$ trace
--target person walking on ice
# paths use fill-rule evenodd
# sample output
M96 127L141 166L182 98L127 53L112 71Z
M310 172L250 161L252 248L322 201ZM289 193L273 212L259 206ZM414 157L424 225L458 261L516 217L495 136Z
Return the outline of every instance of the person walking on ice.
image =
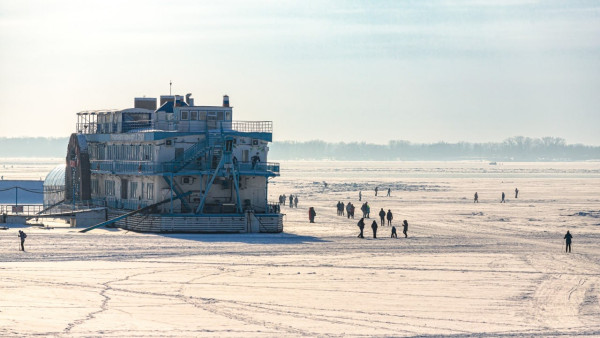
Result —
M360 238L364 238L364 237L363 233L365 224L364 222L364 218L362 218L358 221L357 226L359 227L360 231L359 235L356 237Z
M378 187L375 187L375 196L377 196L378 192Z
M502 192L501 199L501 203L505 203L505 194L506 193Z
M25 238L28 236L22 230L19 230L18 235L18 236L20 239L20 251L26 251L24 250L24 246Z
M478 194L479 193L475 192L474 197L474 203L478 203Z
M380 219L380 224L385 225L385 219L386 213L383 209L382 207L379 213Z
M359 191L359 201L362 201L362 193L363 192Z
M571 253L571 242L573 237L568 230L567 232L564 237L564 238L566 241L566 245L565 252Z
M316 214L314 207L310 207L309 210L308 215L309 213L309 219L310 223L314 223L314 221Z
M388 223L388 226L391 226L392 221L393 217L392 213L390 209L388 209L387 215L386 215Z
M374 220L371 226L371 227L373 231L373 238L377 238L376 235L377 230L378 226L375 220Z
M397 238L397 234L395 226L392 226L391 231L391 238Z
M518 197L518 195L519 191L518 188L515 188L515 199L519 198Z
M390 197L391 195L391 188L388 188L387 193L387 197Z
M407 237L408 224L407 220L404 220L403 223L403 233L405 236L406 239Z

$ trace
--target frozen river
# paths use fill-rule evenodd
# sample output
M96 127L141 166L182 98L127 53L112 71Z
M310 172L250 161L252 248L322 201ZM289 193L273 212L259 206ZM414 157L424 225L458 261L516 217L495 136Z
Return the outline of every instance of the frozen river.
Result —
M280 176L269 183L271 201L281 194L298 194L299 209L282 208L286 214L283 234L197 235L159 235L100 229L84 234L69 228L44 229L29 227L25 253L18 251L17 226L0 233L0 336L197 336L495 336L600 336L600 162L552 163L426 162L283 162ZM372 216L365 230L366 239L358 239L357 220L335 215L337 201L355 203L359 217L360 202L369 202ZM400 238L390 239L390 227L380 225L377 239L373 239L370 224L380 209L392 210ZM565 254L563 237L568 229L573 235L573 253ZM307 210L311 205L317 210L316 223L308 223ZM403 238L400 222L405 219L409 222L408 238ZM47 162L34 176L44 176L43 169L53 167ZM479 203L473 203L473 192L478 191ZM501 193L506 192L506 203L499 203ZM374 187L379 187L379 196L374 196ZM514 188L521 192L515 200ZM385 197L388 186L392 196ZM357 201L360 190L364 200ZM16 176L19 168L11 167Z

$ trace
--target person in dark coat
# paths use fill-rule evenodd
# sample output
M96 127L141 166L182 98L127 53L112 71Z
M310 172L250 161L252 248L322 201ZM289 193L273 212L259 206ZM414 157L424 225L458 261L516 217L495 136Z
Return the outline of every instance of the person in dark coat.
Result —
M393 217L392 213L390 209L388 209L387 215L386 215L388 223L388 226L391 226L392 221Z
M406 239L407 237L408 224L407 220L404 220L403 223L403 233L405 236Z
M506 193L502 192L501 199L501 203L505 203L505 194Z
M397 234L395 226L392 226L391 231L391 238L397 238Z
M391 197L391 188L388 188L387 193L388 198L390 195Z
M292 208L293 206L293 196L294 195L290 194L289 199L289 207Z
M256 167L256 166L260 161L260 157L258 151L255 155L251 157L252 165L252 169L253 171Z
M375 220L374 220L371 226L371 227L373 231L373 238L376 238L376 234L378 226Z
M519 198L518 197L518 195L519 191L518 188L515 188L515 199Z
M571 252L571 241L573 237L568 230L566 234L564 237L564 238L566 241L566 252Z
M362 199L362 193L363 192L359 191L359 201L363 200Z
M309 219L310 223L314 223L314 221L316 214L314 207L310 207L309 210Z
M379 213L380 219L380 224L385 225L385 218L386 214L384 210L383 209L382 207Z
M478 203L478 194L479 193L475 192L474 197L474 203Z
M297 195L295 196L294 197L294 207L297 208L298 203L298 199Z
M375 187L375 196L377 196L378 192L378 187Z
M20 237L20 242L21 246L20 251L26 251L24 250L24 246L25 238L28 236L21 230L19 230L18 235L19 239Z
M364 218L362 218L358 221L357 226L359 227L360 231L359 235L356 237L360 238L364 238L363 232L365 224L364 222Z

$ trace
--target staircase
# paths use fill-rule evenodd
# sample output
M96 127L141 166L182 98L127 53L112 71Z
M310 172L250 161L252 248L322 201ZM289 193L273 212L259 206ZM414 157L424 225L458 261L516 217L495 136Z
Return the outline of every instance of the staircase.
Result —
M196 143L187 149L185 151L181 157L165 163L165 167L167 172L171 172L176 173L184 168L192 162L197 159L200 154L205 151L207 144L205 140L203 140Z
M183 191L181 189L177 183L173 180L172 182L170 177L166 175L163 175L163 178L168 185L173 187L173 191L178 195L184 195ZM182 213L187 213L192 211L193 210L191 206L188 203L185 198L181 198L182 206Z

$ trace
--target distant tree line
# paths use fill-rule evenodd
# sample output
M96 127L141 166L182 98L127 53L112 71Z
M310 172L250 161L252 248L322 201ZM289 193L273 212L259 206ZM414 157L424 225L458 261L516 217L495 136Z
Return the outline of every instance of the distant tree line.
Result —
M600 160L600 147L577 144L567 144L564 139L556 137L532 138L519 136L506 139L502 142L476 143L463 142L453 143L440 142L427 144L423 143L413 143L402 140L393 140L384 145L374 144L362 142L340 143L331 143L318 140L302 142L291 141L273 142L270 148L269 158L276 160L427 160L473 160L480 159L494 161L563 161ZM65 157L69 138L24 137L13 138L0 137L0 157Z
M69 138L28 137L20 137L12 138L0 137L0 157L65 157Z
M413 143L402 140L394 140L385 145L372 144L363 142L341 143L330 143L318 140L302 142L288 141L274 142L270 148L269 158L281 160L420 160L473 160L480 159L494 161L563 161L596 160L600 159L600 147L577 144L567 144L564 139L556 137L530 138L516 135L501 142L477 143L462 142L454 143L440 142L427 144L421 143Z

